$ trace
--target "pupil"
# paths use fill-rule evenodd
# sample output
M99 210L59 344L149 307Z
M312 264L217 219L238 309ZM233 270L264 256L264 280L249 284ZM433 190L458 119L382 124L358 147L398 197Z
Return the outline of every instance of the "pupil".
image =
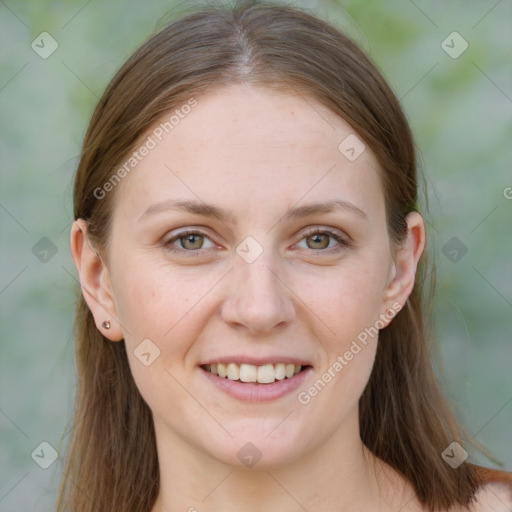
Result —
M319 234L315 234L310 237L312 241L313 248L320 248L322 249L327 247L328 243L328 237L325 235Z
M184 236L185 248L190 248L194 249L196 248L200 248L202 244L200 240L201 236L192 234L185 237Z

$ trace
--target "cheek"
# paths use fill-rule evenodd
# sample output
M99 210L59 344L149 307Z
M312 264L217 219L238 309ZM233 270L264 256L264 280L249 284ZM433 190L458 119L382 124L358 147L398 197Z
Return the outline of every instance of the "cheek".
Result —
M377 337L372 342L365 345L357 342L349 344L344 351L338 351L330 361L328 366L322 369L317 378L298 397L305 410L309 413L323 418L322 427L325 431L334 431L341 425L345 424L348 418L357 416L358 404L370 377L374 362L377 343Z
M161 352L157 361L161 366L170 367L176 364L186 364L186 355L203 328L205 323L213 313L212 300L215 296L215 286L223 276L221 269L204 271L200 276L196 270L178 269L165 265L145 261L137 265L128 265L118 277L123 277L115 283L119 317L125 332L125 340L129 356L133 357L133 352L142 341L148 339L152 340Z
M338 350L342 350L345 345L358 335L361 331L374 325L382 311L383 298L386 282L386 273L384 268L375 261L368 258L359 262L351 262L335 271L326 272L322 275L317 275L296 284L298 289L302 289L304 300L312 311L321 321L324 327L323 334L329 345L333 345Z
M367 284L357 279L340 280L340 287L331 282L331 288L326 290L321 305L318 303L319 316L328 328L323 330L322 342L327 356L322 373L328 372L331 377L325 375L325 380L342 383L344 395L352 396L351 389L356 394L362 391L372 368L378 337L378 329L375 324L379 318L380 306L380 301L376 300L377 292L373 286L363 287Z
M357 410L358 403L370 376L373 367L378 340L378 330L375 326L380 314L382 287L374 273L353 269L349 272L341 271L331 279L315 281L315 285L310 287L311 295L310 308L321 321L317 323L319 330L315 333L317 338L321 340L325 356L316 372L315 380L306 387L301 389L298 396L299 403L310 413L325 417L322 428L326 431L333 431ZM328 416L324 416L326 410L330 411Z
M185 383L187 373L192 367L191 349L204 328L205 322L211 315L213 306L212 302L214 287L219 278L214 272L192 278L182 272L159 265L152 266L146 262L138 266L134 265L124 269L123 280L112 284L119 296L118 305L119 318L123 327L128 358L134 380L142 396L152 410L157 411L173 396L173 408L179 416L190 401L190 397L184 392L179 383Z
M316 381L312 388L304 389L303 402L315 401L319 411L330 407L333 416L328 421L333 429L357 404L372 371L378 340L378 320L381 313L383 292L386 282L386 268L382 265L385 255L369 252L349 261L336 272L326 272L324 277L318 275L306 285L306 280L300 285L308 289L306 302L311 310L320 320L316 334L317 338L322 340L322 346L325 353Z

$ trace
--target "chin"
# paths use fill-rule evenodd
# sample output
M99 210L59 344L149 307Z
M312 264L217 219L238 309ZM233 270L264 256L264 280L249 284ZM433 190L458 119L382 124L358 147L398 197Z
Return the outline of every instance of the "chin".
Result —
M242 443L233 450L233 447L229 450L213 453L212 456L220 462L238 469L244 469L254 471L261 471L274 469L287 466L300 456L300 451L294 443L289 443L285 444L278 442L259 441L257 444L250 441Z
M287 429L283 428L280 433L281 426L276 428L280 421L272 420L272 428L262 428L262 420L255 419L252 426L245 421L243 428L229 430L234 438L214 440L208 442L206 446L202 442L204 451L209 452L211 456L220 462L227 465L254 470L266 470L286 466L298 458L306 451L306 446L304 435L300 435L295 425L289 425ZM316 429L308 429L310 433ZM267 419L263 423L268 424Z

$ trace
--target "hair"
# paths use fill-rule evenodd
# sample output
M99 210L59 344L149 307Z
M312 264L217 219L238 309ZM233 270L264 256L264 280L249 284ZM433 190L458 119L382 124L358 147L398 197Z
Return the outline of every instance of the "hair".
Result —
M99 253L108 256L110 225L117 189L99 200L94 191L103 186L155 123L172 110L216 87L240 84L301 94L323 104L350 124L378 160L385 205L388 230L393 247L398 247L407 233L406 215L418 209L417 159L412 134L397 98L377 68L354 42L330 24L300 9L269 2L244 1L232 6L204 7L172 22L138 49L114 76L95 109L84 140L74 186L74 218L87 221L89 236ZM407 302L388 327L381 329L374 367L360 401L360 436L370 451L404 476L412 485L420 501L430 510L446 509L455 504L470 505L480 483L475 465L463 464L455 471L440 456L453 440L462 443L460 428L441 391L431 364L427 310L433 279L424 256L419 265L415 286ZM159 470L152 414L137 388L131 374L124 343L112 343L98 331L82 294L78 293L75 323L77 382L74 420L56 510L82 512L119 510L148 512L159 494Z

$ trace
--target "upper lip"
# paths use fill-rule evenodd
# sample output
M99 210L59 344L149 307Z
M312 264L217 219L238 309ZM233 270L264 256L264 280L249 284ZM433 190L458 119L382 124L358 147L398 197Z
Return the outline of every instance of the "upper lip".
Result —
M226 363L247 364L257 366L261 366L267 364L277 364L281 363L288 364L293 364L303 366L311 366L311 364L305 360L294 357L281 355L261 357L253 357L246 355L234 355L230 356L222 356L209 359L200 363L200 366L210 364Z

